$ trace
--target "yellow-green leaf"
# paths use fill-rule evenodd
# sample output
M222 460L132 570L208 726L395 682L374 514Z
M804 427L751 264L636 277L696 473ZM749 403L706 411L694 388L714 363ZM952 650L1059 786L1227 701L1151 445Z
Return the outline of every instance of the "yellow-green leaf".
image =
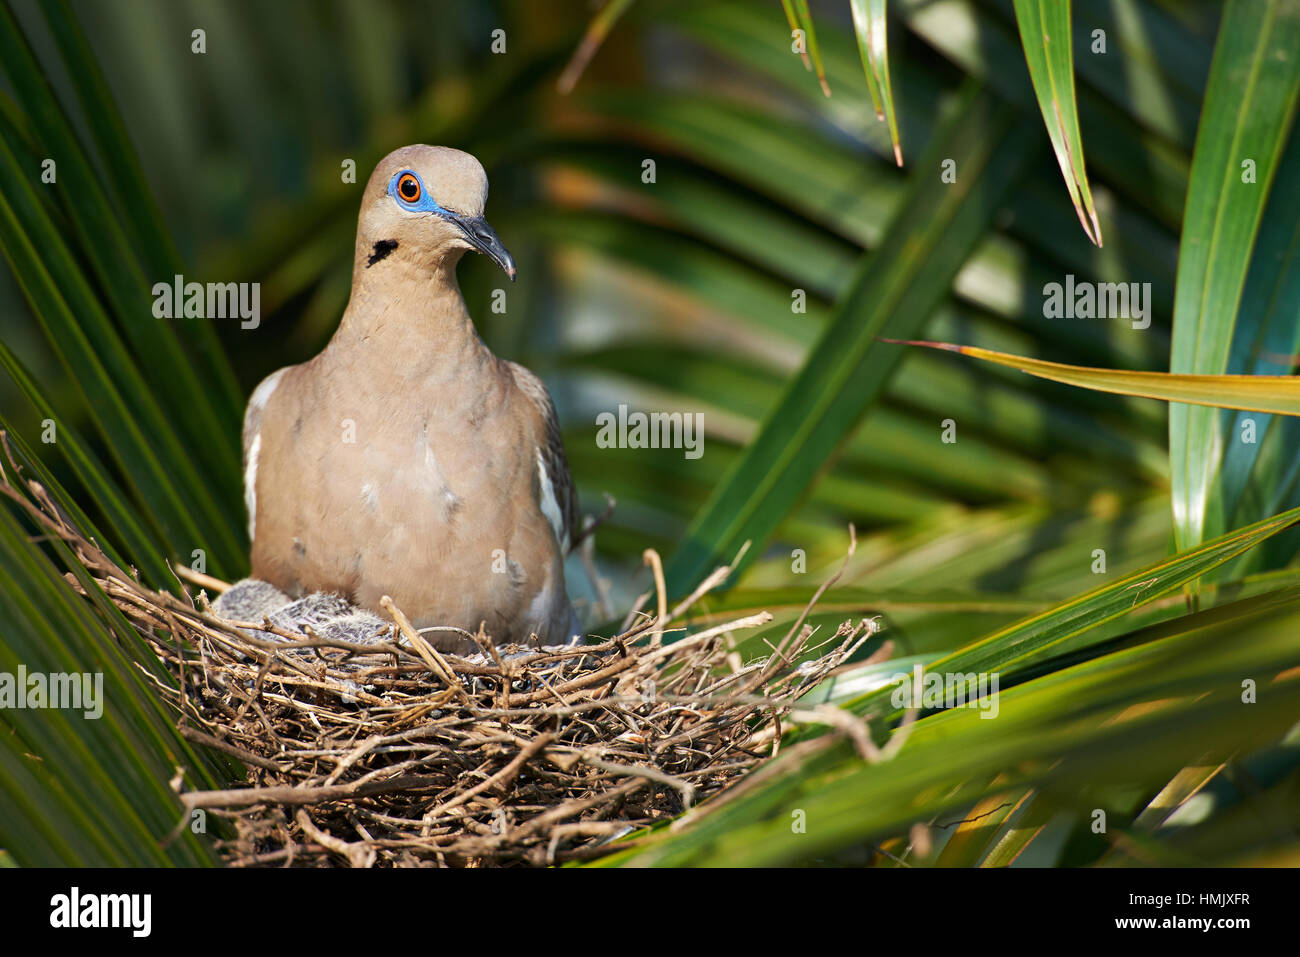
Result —
M977 347L935 342L892 340L881 341L950 351L1019 370L1038 377L1091 390L1207 406L1286 415L1300 415L1300 378L1292 376L1250 375L1201 375L1106 369L1077 366L1018 356Z

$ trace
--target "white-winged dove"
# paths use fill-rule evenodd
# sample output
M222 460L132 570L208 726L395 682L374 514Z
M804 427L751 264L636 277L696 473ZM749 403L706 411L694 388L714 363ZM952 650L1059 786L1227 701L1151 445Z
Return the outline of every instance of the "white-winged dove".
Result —
M416 627L451 626L475 632L482 621L495 642L566 644L577 633L577 620L566 594L563 562L575 529L576 501L552 401L541 381L523 366L496 357L479 338L458 286L454 268L466 250L482 251L514 279L515 263L482 215L489 184L476 158L445 147L414 145L397 150L381 160L366 185L359 214L351 299L328 347L310 361L276 371L255 389L246 411L243 439L252 574L294 598L315 592L335 592L361 608L381 613L381 596L389 595ZM475 644L451 632L425 635L436 647L452 651L478 650Z

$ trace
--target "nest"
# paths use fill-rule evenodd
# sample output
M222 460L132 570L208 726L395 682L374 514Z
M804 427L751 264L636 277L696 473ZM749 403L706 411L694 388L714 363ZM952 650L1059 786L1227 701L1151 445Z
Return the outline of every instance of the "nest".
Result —
M728 786L776 752L784 722L801 719L796 702L847 660L875 631L872 621L845 622L831 635L818 635L803 622L826 584L771 652L756 660L740 661L734 635L772 621L765 611L685 633L674 628L731 570L721 566L678 606L667 608L657 555L646 552L656 578L654 613L633 609L615 635L589 644L562 648L497 647L483 631L472 637L482 653L464 656L440 653L390 604L391 622L367 643L337 639L271 621L226 621L214 614L205 594L178 578L178 594L151 589L116 564L63 516L37 482L18 490L5 477L1 487L49 534L66 542L97 583L166 664L170 683L142 666L174 710L183 737L239 760L247 776L223 791L187 790L179 773L173 783L186 812L176 832L199 810L228 822L217 847L233 866L420 866L547 865L599 857L635 844L637 830L680 814Z

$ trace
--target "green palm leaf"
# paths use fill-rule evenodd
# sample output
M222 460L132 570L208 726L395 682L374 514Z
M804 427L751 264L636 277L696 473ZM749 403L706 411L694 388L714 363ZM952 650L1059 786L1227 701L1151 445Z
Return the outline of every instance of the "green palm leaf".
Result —
M1052 145L1081 224L1089 239L1098 246L1102 245L1102 235L1085 169L1074 88L1074 73L1071 22L1071 5L1069 0L1015 0L1015 11L1029 70Z
M1179 262L1170 368L1173 373L1220 374L1226 370L1239 317L1239 307L1265 206L1300 96L1300 65L1293 53L1300 44L1300 4L1284 0L1227 3L1204 103L1188 192ZM1175 405L1170 410L1170 461L1176 538L1181 548L1201 541L1222 455L1221 417L1213 410ZM1262 317L1248 318L1251 330Z

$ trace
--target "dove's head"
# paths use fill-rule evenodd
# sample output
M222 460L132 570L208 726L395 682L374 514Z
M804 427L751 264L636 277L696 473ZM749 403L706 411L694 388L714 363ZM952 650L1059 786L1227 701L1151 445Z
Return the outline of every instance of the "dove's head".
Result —
M449 260L454 264L466 250L481 252L498 264L513 281L516 272L513 259L482 215L488 191L487 177L478 159L467 153L440 146L412 145L395 150L378 163L366 186L358 223L358 257L364 257L366 268L380 268L384 259L404 260L434 268Z

